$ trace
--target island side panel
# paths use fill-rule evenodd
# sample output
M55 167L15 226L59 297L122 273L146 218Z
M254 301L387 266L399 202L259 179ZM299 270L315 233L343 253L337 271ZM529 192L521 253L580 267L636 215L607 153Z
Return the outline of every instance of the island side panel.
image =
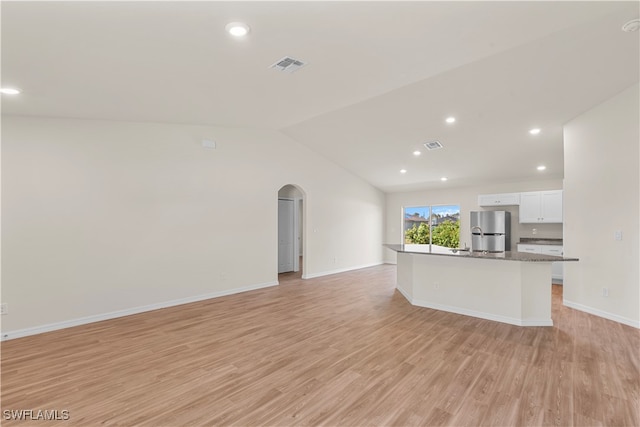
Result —
M520 262L511 262L480 259L446 257L442 256L416 255L413 259L413 303L419 306L437 309L521 326L521 292L520 283L521 277Z
M551 280L552 270L551 263L541 263L521 262L521 269L522 297L522 322L523 326L552 326L553 324L551 317L552 291L552 285Z
M405 297L409 302L413 303L413 271L414 255L407 253L397 253L397 280L396 287Z

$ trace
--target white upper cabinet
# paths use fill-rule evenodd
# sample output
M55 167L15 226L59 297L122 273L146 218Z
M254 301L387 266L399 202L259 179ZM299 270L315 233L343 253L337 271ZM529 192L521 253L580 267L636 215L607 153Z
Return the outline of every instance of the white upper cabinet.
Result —
M521 193L520 197L519 223L563 223L562 200L562 190L551 190L549 191L529 192Z
M478 195L478 206L497 206L520 205L520 193L504 193L500 194L496 194Z

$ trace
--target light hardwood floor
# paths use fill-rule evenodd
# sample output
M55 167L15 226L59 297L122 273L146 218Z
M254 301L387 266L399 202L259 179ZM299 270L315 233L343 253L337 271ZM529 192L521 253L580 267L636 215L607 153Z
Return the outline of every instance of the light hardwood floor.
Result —
M411 306L395 289L395 266L386 265L304 281L296 274L281 275L281 286L126 317L2 343L2 409L69 410L71 420L28 423L32 425L256 426L285 425L312 426L397 426L420 425L478 426L482 425L639 426L640 338L639 330L561 306L561 287L553 286L553 327L524 328Z

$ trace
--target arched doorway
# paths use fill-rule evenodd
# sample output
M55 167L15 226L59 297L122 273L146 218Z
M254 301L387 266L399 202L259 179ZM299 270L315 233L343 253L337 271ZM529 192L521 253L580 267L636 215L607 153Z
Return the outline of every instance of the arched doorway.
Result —
M304 252L305 242L303 230L304 230L304 203L305 193L298 185L288 184L280 188L278 192L278 274L285 273L297 273L296 276L301 276L304 262Z

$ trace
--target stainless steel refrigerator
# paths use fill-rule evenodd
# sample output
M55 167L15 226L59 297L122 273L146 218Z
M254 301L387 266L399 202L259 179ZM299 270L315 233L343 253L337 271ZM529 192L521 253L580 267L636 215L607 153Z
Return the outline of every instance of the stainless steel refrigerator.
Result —
M476 251L501 252L510 251L510 233L511 223L510 212L502 211L470 211L471 237L471 250Z

